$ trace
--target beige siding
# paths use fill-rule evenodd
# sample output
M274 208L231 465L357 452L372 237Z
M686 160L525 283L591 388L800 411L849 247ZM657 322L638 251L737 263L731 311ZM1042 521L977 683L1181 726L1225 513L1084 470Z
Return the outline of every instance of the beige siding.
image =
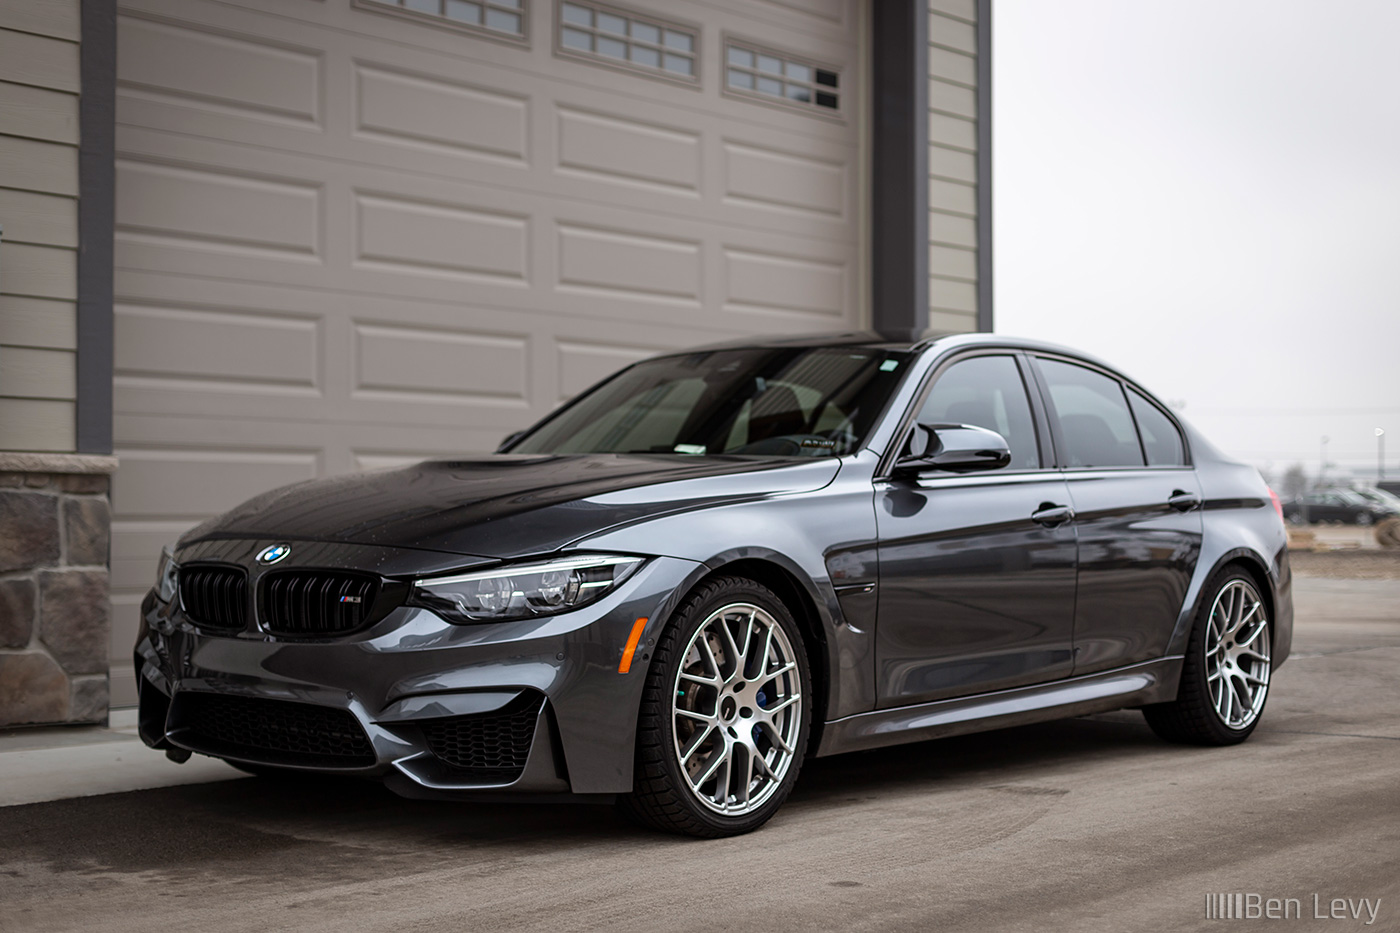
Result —
M76 324L79 104L79 0L0 0L0 227L4 227L0 245L0 450L71 451L75 448Z
M977 29L975 0L929 0L930 269L930 329L936 331L970 331L976 328L977 300L976 219L977 149Z

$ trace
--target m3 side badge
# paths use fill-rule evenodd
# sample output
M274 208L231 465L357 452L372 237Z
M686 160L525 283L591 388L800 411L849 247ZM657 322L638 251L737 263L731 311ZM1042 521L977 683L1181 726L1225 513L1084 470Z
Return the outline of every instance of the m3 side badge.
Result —
M285 558L290 553L291 549L290 544L275 544L264 549L258 554L256 559L258 563L267 565L274 564Z

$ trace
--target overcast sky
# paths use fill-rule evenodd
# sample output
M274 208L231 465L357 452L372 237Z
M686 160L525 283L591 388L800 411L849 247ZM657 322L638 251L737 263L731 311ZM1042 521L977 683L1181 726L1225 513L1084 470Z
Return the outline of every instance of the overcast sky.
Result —
M1386 466L1400 479L1400 16L1396 0L1346 0L1324 5L1296 0L996 0L994 33L995 323L997 332L1050 339L1100 355L1173 404L1224 450L1277 472L1296 460L1316 472L1321 435L1330 435L1329 460L1373 480L1376 468L1376 426L1387 429Z

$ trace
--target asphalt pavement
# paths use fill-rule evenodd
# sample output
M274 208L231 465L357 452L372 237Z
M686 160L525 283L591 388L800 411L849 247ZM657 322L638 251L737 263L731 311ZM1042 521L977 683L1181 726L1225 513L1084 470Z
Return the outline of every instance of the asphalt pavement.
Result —
M1130 711L807 762L791 801L764 830L742 838L703 842L658 835L625 823L606 806L444 804L401 800L376 787L347 782L282 783L243 778L0 808L0 931L372 931L684 931L761 930L1098 931L1231 929L1230 921L1206 918L1222 894L1279 930L1400 930L1400 580L1299 578L1294 656L1278 673L1261 728L1243 747L1202 749L1164 745Z

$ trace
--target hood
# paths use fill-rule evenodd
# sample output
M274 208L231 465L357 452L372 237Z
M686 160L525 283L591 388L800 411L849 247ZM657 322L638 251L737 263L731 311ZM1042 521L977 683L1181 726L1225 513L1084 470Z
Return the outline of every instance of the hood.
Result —
M581 537L657 515L710 505L820 488L832 481L839 469L839 460L755 460L751 458L591 454L583 455L491 455L472 459L428 461L404 468L353 474L304 482L265 493L195 528L181 538L182 547L209 539L311 540L444 551L475 557L506 558L551 552Z

